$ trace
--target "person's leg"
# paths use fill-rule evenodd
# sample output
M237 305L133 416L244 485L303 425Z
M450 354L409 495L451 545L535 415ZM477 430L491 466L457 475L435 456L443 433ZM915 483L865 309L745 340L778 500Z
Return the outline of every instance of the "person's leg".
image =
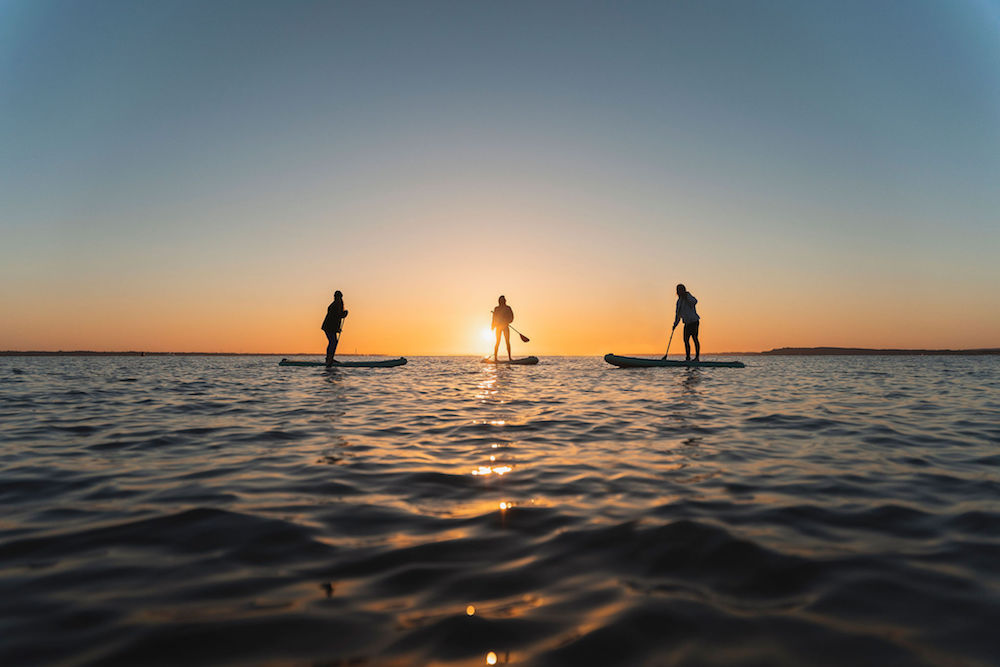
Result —
M685 360L688 361L690 360L690 343L691 333L690 326L685 323L683 330L683 335L685 350Z
M504 327L504 332L507 351L509 360L512 360L511 352L510 339L510 332L509 327Z
M329 367L333 364L338 340L335 332L325 332L328 339L328 344L326 354L326 366Z
M700 361L700 346L699 335L700 321L693 323L692 332L692 336L694 341L695 349L695 354L694 361Z
M496 341L494 349L494 361L496 361L500 342L501 341L502 329L499 327L497 327L496 332Z

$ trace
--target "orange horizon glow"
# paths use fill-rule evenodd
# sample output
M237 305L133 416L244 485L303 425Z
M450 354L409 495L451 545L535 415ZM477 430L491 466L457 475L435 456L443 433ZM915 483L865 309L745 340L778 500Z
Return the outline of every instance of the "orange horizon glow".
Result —
M87 351L210 352L322 355L327 341L319 328L330 296L314 290L283 303L198 300L160 303L154 308L145 302L110 298L52 308L28 303L4 306L18 315L1 333L0 350L39 351ZM688 280L691 291L699 298L703 354L765 351L773 348L826 346L880 348L970 349L1000 347L1000 317L994 312L968 318L959 332L951 319L899 303L887 310L878 299L862 306L832 300L804 310L805 295L790 293L771 311L750 300L742 290L719 293ZM663 354L673 319L673 294L650 287L625 297L597 299L597 304L505 289L515 315L514 325L532 339L527 345L512 332L511 343L514 356L541 355ZM345 286L345 303L351 314L345 321L338 354L433 355L492 355L494 338L489 328L489 314L496 301L484 288L476 299L457 293L455 302L429 307L422 302L363 290L352 291ZM670 345L671 355L684 352L680 326ZM953 303L957 310L975 311L974 304ZM70 330L59 324L67 318L75 324Z
M921 259L924 250L889 255L874 242L838 249L836 236L822 244L785 234L763 237L708 221L691 230L681 219L619 209L617 204L567 209L558 195L526 197L517 206L503 205L481 184L443 206L413 194L390 207L355 214L351 224L324 220L302 225L289 237L241 205L227 215L262 227L256 234L231 240L226 253L179 235L173 248L134 245L106 254L96 240L65 240L45 258L18 256L1 269L19 277L18 288L0 292L0 350L61 350L321 354L327 345L320 326L335 289L342 289L348 311L338 353L347 354L423 355L492 354L493 340L485 335L498 296L504 293L515 314L514 326L532 339L527 345L511 335L514 355L663 354L673 319L676 283L683 282L698 299L703 353L756 352L782 347L838 346L842 347L959 349L1000 346L1000 310L989 243L957 252L939 247L932 262ZM610 222L626 214L643 222L626 244L608 244L617 232ZM684 350L679 328L670 347L673 355ZM322 209L321 199L302 206ZM383 220L392 221L384 233L379 231Z

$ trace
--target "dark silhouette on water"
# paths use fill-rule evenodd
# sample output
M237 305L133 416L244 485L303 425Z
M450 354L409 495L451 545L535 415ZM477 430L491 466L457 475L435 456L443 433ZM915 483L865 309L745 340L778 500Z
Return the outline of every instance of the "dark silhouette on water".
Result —
M502 335L505 336L508 359L512 361L510 342L510 325L514 319L514 315L512 310L506 303L505 296L501 295L498 300L498 305L492 312L492 319L491 328L496 331L496 340L493 358L496 362L499 347Z
M670 337L680 321L684 321L683 334L685 349L685 361L691 361L690 350L690 341L693 337L695 348L695 354L694 361L700 361L700 342L698 337L700 320L695 308L697 300L692 294L687 291L685 285L679 283L675 288L678 296L675 311L675 317ZM665 353L662 359L668 358Z
M821 356L846 355L914 356L938 355L959 356L1000 355L1000 348L957 349L904 349L890 348L886 349L874 348L815 347L802 348L784 347L761 352L762 355L782 355L795 356L810 355Z
M342 330L342 321L348 315L348 311L344 307L343 296L340 290L336 290L334 296L334 300L328 307L326 316L321 327L328 339L328 344L326 354L326 367L332 367L340 334Z

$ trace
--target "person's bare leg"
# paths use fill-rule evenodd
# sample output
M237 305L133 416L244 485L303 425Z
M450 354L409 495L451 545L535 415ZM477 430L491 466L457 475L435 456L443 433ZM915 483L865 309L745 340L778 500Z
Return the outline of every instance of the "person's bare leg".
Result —
M684 334L685 356L685 361L690 361L691 357L690 356L690 334L685 331Z
M496 340L493 357L495 362L497 361L497 356L500 343L501 339L501 330L498 328L496 331Z
M700 344L699 339L697 333L693 337L695 348L695 356L694 361L700 361Z
M510 334L509 329L505 329L505 339L509 361L512 361L510 341Z

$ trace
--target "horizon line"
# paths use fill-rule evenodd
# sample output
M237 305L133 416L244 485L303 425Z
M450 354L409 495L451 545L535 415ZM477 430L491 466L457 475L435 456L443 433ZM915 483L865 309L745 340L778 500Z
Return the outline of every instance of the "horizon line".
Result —
M806 354L831 354L874 353L927 355L934 354L1000 354L1000 347L954 348L873 348L834 346L785 347L758 351L739 351L705 352L705 356L729 355L734 356L794 356ZM115 351L86 350L0 350L0 357L31 356L271 356L275 357L324 356L325 351L309 352L293 352L176 351L119 350ZM475 357L480 358L492 356L473 353L445 353L441 354L422 354L408 355L414 357ZM365 353L343 353L341 357L361 357L376 356L395 357L404 355L369 352ZM586 354L546 354L540 356L557 357L602 357L604 353ZM659 352L631 352L625 356L657 354Z
M325 356L325 351L287 353L289 352L243 352L221 351L210 352L200 351L154 351L132 350L111 351L89 350L0 350L0 357L7 356L112 356L168 356L172 355L197 356ZM367 353L337 353L343 357L355 357L378 356L397 357L401 356L424 357L452 356L457 357L488 357L493 356L488 354L463 353L419 354L404 355L375 352ZM731 352L703 352L702 355L761 355L763 351L753 351ZM581 357L602 356L608 353L576 354L554 354L541 354L541 356ZM655 352L632 352L628 354L658 354ZM539 356L538 352L533 356Z

